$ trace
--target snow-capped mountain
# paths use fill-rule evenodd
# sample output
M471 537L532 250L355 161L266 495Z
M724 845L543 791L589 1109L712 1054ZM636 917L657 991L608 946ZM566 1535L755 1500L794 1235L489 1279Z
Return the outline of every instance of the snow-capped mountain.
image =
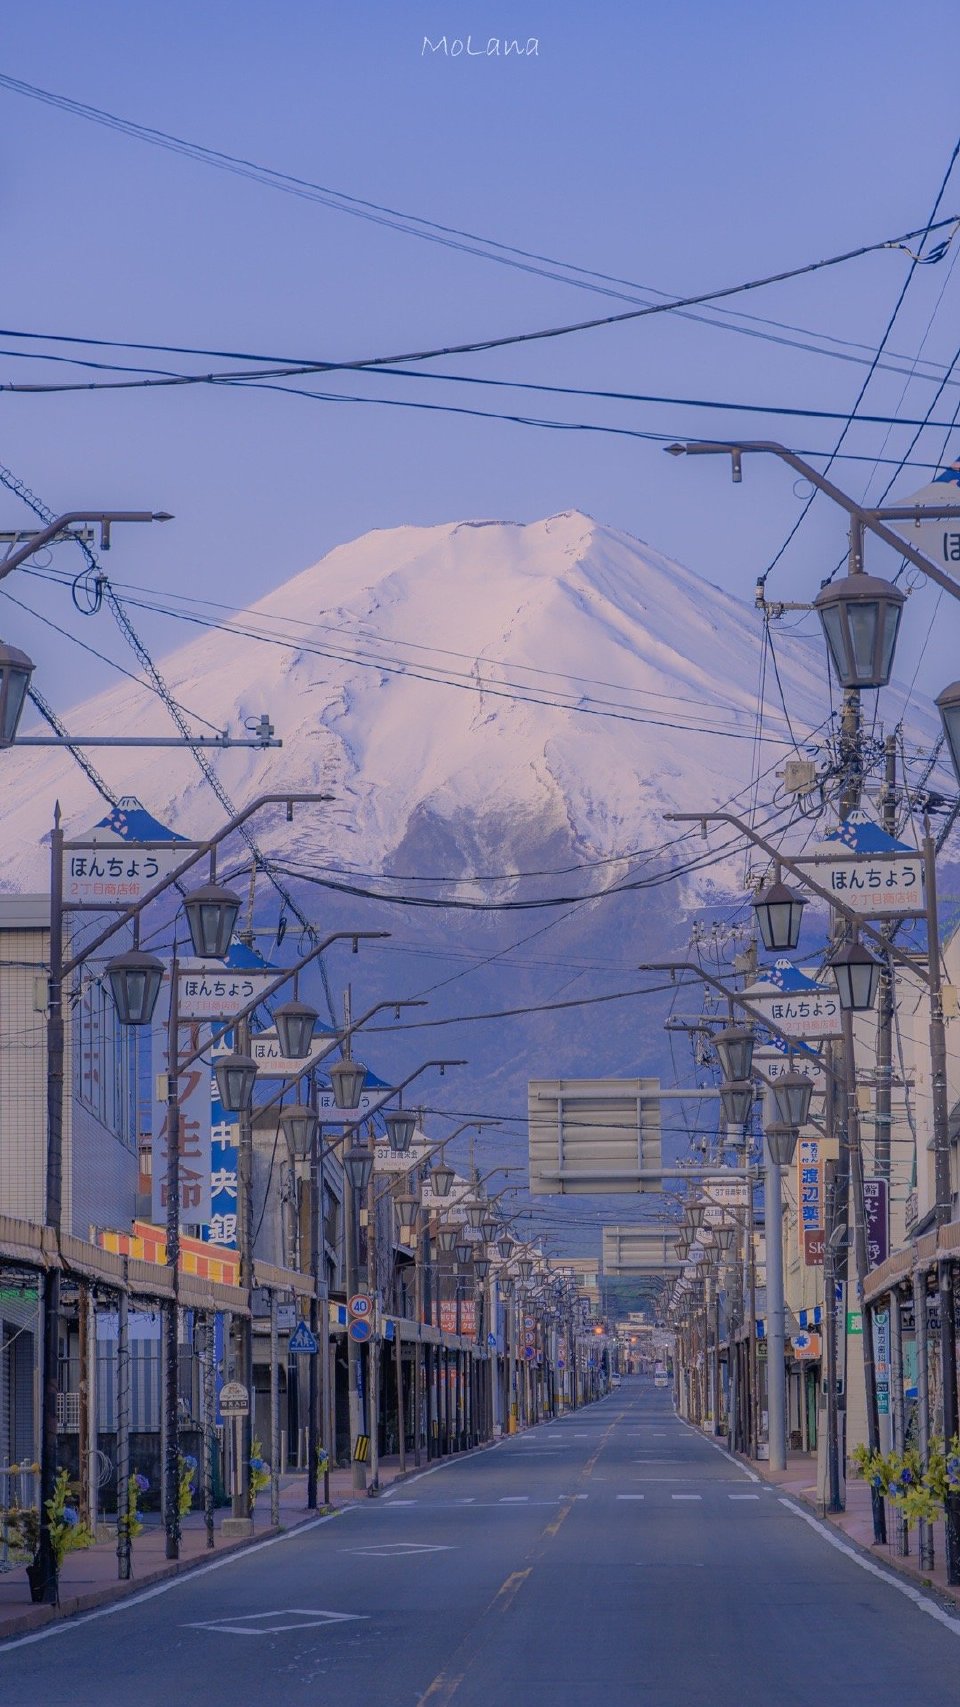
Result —
M784 760L792 754L779 686L798 742L816 751L830 707L822 645L784 633L776 642L780 687L769 661L758 723L761 622L752 607L638 541L574 511L533 523L473 522L375 532L339 548L235 618L221 605L190 604L191 618L216 624L160 662L166 681L187 712L234 731L267 711L284 743L280 751L227 750L210 756L223 785L238 806L266 791L323 789L333 802L258 819L256 836L287 871L299 903L320 928L390 929L392 941L350 962L356 1004L429 992L429 1009L402 1018L413 1030L364 1038L367 1057L386 1078L427 1056L469 1056L470 1066L440 1085L423 1082L428 1107L504 1116L503 1137L484 1140L517 1160L524 1152L526 1078L667 1071L660 1017L650 999L599 999L646 984L636 964L686 944L690 909L741 895L742 860L584 904L516 911L516 902L588 895L666 873L671 861L704 852L697 834L672 851L679 830L662 822L664 810L750 804L752 771L759 751L758 805L771 801ZM81 834L103 815L103 804L66 752L6 751L0 887L38 888L38 854L58 798L68 834ZM191 839L211 833L225 816L189 752L103 750L91 755L118 794L135 795L162 822ZM86 734L172 733L164 707L148 689L124 682L65 715L70 730ZM310 875L383 892L472 903L458 910L392 905L310 884ZM935 717L912 705L908 738L929 744ZM277 924L278 897L261 883L256 908L261 924ZM904 696L891 688L882 707L891 724L901 716ZM450 1017L538 1010L459 1025ZM492 901L513 911L476 910Z
M216 727L235 730L267 710L283 742L283 750L216 754L213 762L232 797L240 803L268 788L323 786L336 796L335 805L264 833L268 846L369 872L412 869L424 843L444 848L440 873L524 868L528 852L565 846L582 859L606 858L663 841L662 810L715 803L743 792L749 778L756 724L760 623L752 608L639 542L574 511L531 524L467 523L374 532L336 550L237 617L200 604L190 614L228 625L193 639L162 663L177 700ZM87 828L97 799L66 753L4 754L7 788L0 881L17 888L33 881L37 846L59 797L70 833ZM224 816L188 753L121 751L93 755L118 792L138 795L155 815L184 834L204 835ZM70 728L94 734L173 732L163 706L150 691L125 682L70 712ZM798 740L821 727L828 704L821 646L784 638L778 644L781 680ZM773 672L768 669L761 766L770 773L760 792L773 792L775 764L791 751Z

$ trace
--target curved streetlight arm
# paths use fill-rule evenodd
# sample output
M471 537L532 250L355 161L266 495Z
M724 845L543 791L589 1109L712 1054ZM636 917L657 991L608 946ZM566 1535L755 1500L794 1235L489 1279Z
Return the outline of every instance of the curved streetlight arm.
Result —
M317 944L293 966L278 973L277 977L217 1030L213 1030L209 1039L186 1056L177 1060L177 1071L182 1072L196 1060L213 1048L241 1021L250 1017L260 1005L298 975L301 970L334 943L341 940L357 941L387 937L390 932L356 932L348 930L330 934ZM283 1081L281 1091L288 1088L303 1076L302 1072ZM330 1053L336 1048L342 1034L337 1034L326 1053ZM304 1065L303 1073L318 1063L315 1059ZM392 1007L406 1004L390 1003Z
M468 1064L464 1060L438 1059L424 1062L397 1085L390 1088L382 1103L384 1103L391 1097L399 1094L422 1073L431 1067L436 1066L443 1068ZM372 1114L365 1114L352 1121L343 1123L336 1138L331 1140L321 1154L325 1156L336 1150L343 1141L372 1118ZM397 1006L394 1002L387 1006Z
M707 455L728 454L732 457L734 481L740 482L740 458L747 453L771 454L778 457L820 490L849 515L860 528L868 529L906 558L955 598L960 599L960 585L908 541L886 525L883 519L887 514L894 519L911 519L918 514L929 519L960 515L960 507L944 505L918 511L916 507L894 506L890 511L866 509L830 481L801 457L776 441L742 441L725 443L678 443L664 448L672 455ZM859 542L854 544L854 554L859 558Z
M899 949L861 916L809 876L806 869L784 854L765 838L733 814L721 811L700 813L667 812L663 814L665 821L699 823L704 829L708 823L728 823L768 854L770 858L789 871L813 893L830 905L863 934L879 946L884 953L912 971L926 984L930 983L930 976L910 955Z
M62 976L66 977L108 941L120 928L138 918L145 908L172 886L195 865L207 857L232 833L266 805L281 804L291 807L295 804L327 803L335 799L334 795L315 793L270 793L259 796L227 822L215 835L199 846L194 848L174 870L150 889L144 897L130 907L117 914L110 924L86 945L81 952L65 962L62 968ZM59 825L59 805L56 812Z
M54 542L62 532L74 523L99 523L101 528L101 543L104 550L109 544L109 532L111 523L140 523L172 520L172 516L165 512L104 512L100 511L88 512L79 511L64 513L26 539L20 547L12 551L0 561L0 581L43 547Z

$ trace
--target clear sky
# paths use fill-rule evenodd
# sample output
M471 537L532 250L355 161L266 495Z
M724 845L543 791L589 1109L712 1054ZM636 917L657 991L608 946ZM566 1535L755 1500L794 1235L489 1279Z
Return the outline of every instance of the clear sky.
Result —
M955 6L939 0L907 9L893 0L771 5L769 0L681 0L669 6L641 0L288 0L288 4L35 0L4 8L4 73L326 186L669 292L692 292L762 275L924 224L956 139ZM341 542L371 528L476 516L527 519L576 506L642 537L745 597L797 516L801 501L786 470L759 462L732 488L726 466L675 461L644 440L542 430L440 414L226 389L2 399L0 457L54 508L155 505L176 513L172 526L117 533L110 566L115 577L247 603ZM212 169L0 89L3 378L48 378L71 371L13 357L12 331L60 332L344 360L560 323L624 306L602 296L448 249ZM665 316L536 347L432 364L446 372L845 411L855 400L864 366ZM367 397L420 398L683 434L777 436L806 449L830 446L837 425L353 376L312 382L315 389ZM886 253L741 300L740 309L869 346L881 336L909 263L902 253ZM954 249L940 265L919 269L889 344L898 355L951 362L959 341ZM2 629L38 659L38 683L61 708L106 678L103 668L12 610ZM840 517L819 504L770 583L771 595L810 596L843 549ZM123 657L107 616L83 623L62 591L20 578L15 590L92 643ZM925 379L878 374L864 407L921 414L935 388ZM919 682L933 692L953 676L960 610L948 609L930 639ZM422 51L442 37L537 39L538 53L488 59ZM912 674L934 617L934 594L924 590L910 603L900 673ZM845 448L898 457L910 442L907 430L858 425ZM859 495L869 488L870 462L838 462L837 479ZM159 652L191 632L148 618L144 630ZM947 434L927 430L914 455L936 463ZM907 495L928 478L920 468L900 475L894 492ZM933 417L950 421L960 392L949 386ZM5 525L25 520L12 497L0 498ZM941 211L960 213L960 170Z

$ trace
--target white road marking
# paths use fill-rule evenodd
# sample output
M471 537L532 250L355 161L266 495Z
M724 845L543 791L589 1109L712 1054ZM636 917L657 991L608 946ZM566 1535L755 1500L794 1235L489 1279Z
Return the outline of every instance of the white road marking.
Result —
M530 1496L503 1496L498 1503L528 1503Z
M368 1615L345 1614L321 1609L286 1609L278 1611L250 1614L232 1618L188 1623L182 1627L238 1636L267 1636L291 1630L308 1630L339 1622L367 1620Z
M674 1500L699 1501L703 1497L699 1494L675 1493L670 1496Z
M626 1501L645 1500L645 1494L629 1493L621 1493L616 1496L617 1500ZM673 1496L676 1497L684 1497L682 1496Z
M779 1502L794 1515L800 1518L818 1533L827 1542L861 1568L913 1602L917 1608L933 1618L954 1634L960 1636L960 1620L945 1611L934 1601L906 1581L880 1568L871 1560L862 1556L853 1548L840 1539L829 1526L803 1510L786 1497L781 1496Z
M419 1544L411 1542L398 1542L344 1550L357 1554L393 1558L451 1550L452 1546L440 1544Z
M732 1494L728 1495L728 1499L736 1501L753 1500L759 1501L759 1494L751 1493L746 1494Z

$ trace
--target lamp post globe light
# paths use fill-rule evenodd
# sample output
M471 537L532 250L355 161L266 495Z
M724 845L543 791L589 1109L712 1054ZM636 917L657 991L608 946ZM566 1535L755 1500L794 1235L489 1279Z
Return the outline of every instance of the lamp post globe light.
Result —
M456 1262L460 1265L464 1265L468 1263L472 1254L472 1245L465 1239L461 1235L454 1244L454 1254Z
M813 603L820 619L831 662L839 684L844 688L874 689L884 687L889 680L905 595L900 589L884 579L857 572L821 589Z
M514 1280L509 1276L503 1276L499 1281L499 1290L502 1299L507 1300L513 1298L514 1288Z
M790 888L778 878L757 892L753 905L764 947L770 952L783 952L795 949L799 941L803 907L807 904L805 897Z
M306 1104L295 1103L282 1110L280 1116L280 1122L291 1151L298 1160L305 1160L310 1154L313 1142L319 1123L318 1114Z
M336 1106L339 1110L353 1112L359 1108L364 1083L366 1076L366 1068L347 1055L330 1067L328 1072Z
M489 1273L491 1265L490 1261L486 1256L474 1258L474 1268L477 1279L481 1281L485 1281Z
M159 995L164 973L163 963L154 956L137 949L133 949L114 957L107 964L105 969L120 1024L128 1026L150 1025Z
M714 1230L717 1244L720 1251L724 1256L729 1256L732 1250L736 1233L736 1227L734 1223L724 1222L716 1226Z
M935 702L940 714L943 730L955 775L960 782L960 680L945 688L937 697Z
M416 1115L405 1110L399 1109L385 1113L384 1117L389 1147L394 1153L401 1154L409 1151L416 1126Z
M438 1251L445 1254L451 1253L458 1241L460 1231L456 1225L441 1222L435 1232L434 1237Z
M420 1213L419 1199L415 1195L403 1194L397 1196L395 1200L398 1212L399 1228L399 1243L411 1249L415 1244L419 1227Z
M719 1090L723 1115L726 1125L734 1127L745 1127L749 1119L755 1095L753 1084L748 1081L741 1083L724 1083Z
M881 963L858 941L845 943L830 959L829 964L836 982L841 1009L852 1013L865 1012L873 1008L877 996L882 968Z
M779 1121L770 1124L765 1128L771 1161L774 1167L781 1168L789 1166L795 1154L799 1133L796 1127Z
M513 1241L509 1236L505 1235L497 1240L497 1248L499 1256L502 1260L506 1260L510 1257L513 1245Z
M488 1216L478 1224L481 1236L485 1243L492 1243L496 1238L500 1230L500 1223L498 1219Z
M465 1205L468 1222L472 1228L479 1229L488 1215L486 1205L483 1201L474 1201Z
M728 1026L714 1034L712 1041L719 1060L723 1078L728 1081L741 1083L750 1079L754 1046L754 1033L751 1027Z
M0 643L0 748L9 746L14 742L34 667L33 663L26 654L14 647Z
M772 1091L778 1122L784 1125L802 1128L807 1122L813 1089L812 1080L791 1066L787 1073L773 1082Z
M430 1176L430 1185L435 1196L440 1199L448 1199L455 1175L454 1170L444 1162L439 1162L433 1166Z
M184 896L183 905L194 953L201 959L224 959L228 954L241 902L238 894L216 883L208 883Z
M252 1104L253 1093L258 1071L257 1064L251 1057L237 1053L222 1055L215 1062L215 1072L219 1100L227 1113L238 1113L248 1111Z
M356 1197L362 1198L368 1187L373 1168L373 1155L369 1148L363 1145L354 1145L345 1155L344 1164L352 1190Z
M320 1016L314 1008L296 999L292 999L278 1007L274 1012L273 1019L281 1054L289 1059L305 1060L309 1055L316 1023Z
M529 1282L532 1276L534 1266L533 1261L530 1257L522 1257L518 1259L518 1270L520 1278L524 1283Z

